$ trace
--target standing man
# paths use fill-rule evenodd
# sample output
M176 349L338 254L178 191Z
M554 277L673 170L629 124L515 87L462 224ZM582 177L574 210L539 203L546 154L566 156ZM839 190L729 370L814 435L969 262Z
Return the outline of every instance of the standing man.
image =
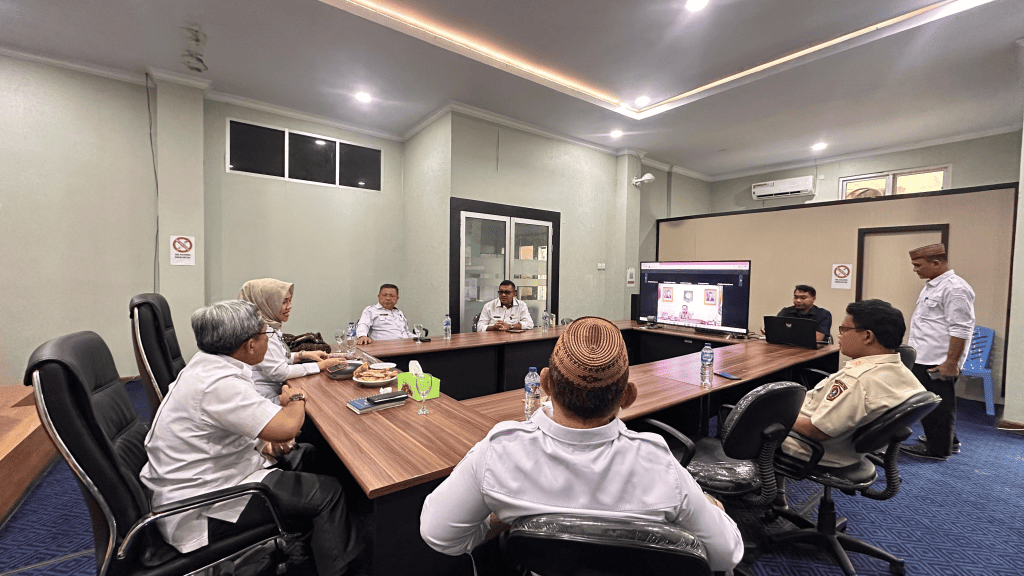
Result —
M796 285L793 294L793 306L783 308L776 316L815 320L818 324L816 331L816 337L818 341L823 341L830 336L832 321L832 314L828 310L815 306L816 292L814 287L807 285Z
M516 285L511 281L506 279L498 287L498 298L485 304L480 314L476 330L477 332L488 331L506 331L510 329L532 329L534 324L528 308L525 303L515 298L517 294Z
M377 341L412 338L413 336L408 329L407 321L404 315L396 306L399 296L398 286L392 284L382 284L379 290L378 297L378 304L366 307L362 313L356 329L357 344L363 345Z
M921 420L925 433L921 444L901 446L902 451L913 456L944 461L950 454L959 452L960 443L955 433L956 399L954 385L967 354L975 325L974 292L970 285L948 267L946 248L942 243L917 248L909 252L914 271L921 278L927 281L919 296L911 321L908 344L917 350L917 359L912 371L926 389L940 396L941 404Z

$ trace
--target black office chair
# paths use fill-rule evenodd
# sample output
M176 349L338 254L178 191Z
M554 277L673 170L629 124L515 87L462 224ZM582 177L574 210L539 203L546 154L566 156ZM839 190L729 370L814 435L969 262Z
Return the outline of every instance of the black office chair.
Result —
M560 322L561 325L567 325L571 324L574 320L575 319L569 318L563 318Z
M101 338L93 332L79 332L50 340L36 349L30 358L24 380L25 385L33 386L39 417L45 429L76 477L89 509L94 536L97 573L101 576L167 576L185 574L229 561L263 544L276 548L276 560L283 561L283 538L294 536L286 531L274 506L274 495L261 483L249 483L184 500L155 509L151 508L149 495L138 476L147 459L144 444L147 429L138 416L120 379L110 352ZM153 523L156 519L170 516L247 495L252 498L262 498L267 504L268 521L254 527L243 529L190 553L182 554L165 542Z
M775 459L776 470L785 476L799 480L808 479L822 485L824 489L820 500L816 522L789 509L776 509L776 513L796 525L797 529L774 535L772 539L776 545L802 543L824 548L849 576L856 574L846 550L886 560L894 573L905 574L904 562L892 554L837 530L837 515L830 491L834 488L851 495L859 492L866 497L878 500L888 500L898 493L901 481L897 466L900 443L911 435L910 426L934 409L940 402L938 395L925 391L917 394L858 429L852 437L855 449L863 458L853 465L839 468L818 465L824 453L821 443L791 431L790 436L807 445L811 451L811 458L806 461L779 451ZM878 476L875 463L869 458L870 453L886 446L883 458L886 486L882 491L871 488Z
M543 576L606 576L671 574L677 576L709 576L711 572L703 544L687 531L675 525L661 522L618 519L569 514L542 514L518 519L502 537L502 548L511 561L524 569Z
M665 439L673 453L705 491L722 498L741 497L750 505L763 506L775 498L777 490L773 461L775 452L790 430L798 417L806 391L802 385L792 382L778 382L761 385L742 397L735 406L722 406L719 416L721 424L719 438L703 437L695 443L668 426L655 420L646 418L630 423L630 427L639 431L659 433Z
M179 346L168 303L162 295L155 293L147 293L134 296L130 302L130 316L132 323L132 337L138 369L144 381L144 387L151 409L151 415L155 415L156 411L170 384L176 379L178 374L186 365Z
M477 314L473 316L473 321L471 329L472 332L477 332L477 325L479 321L480 315L481 314Z

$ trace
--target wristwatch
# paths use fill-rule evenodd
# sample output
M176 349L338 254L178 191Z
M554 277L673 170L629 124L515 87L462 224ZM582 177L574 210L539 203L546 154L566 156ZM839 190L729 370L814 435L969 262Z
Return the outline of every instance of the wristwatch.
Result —
M305 394L300 392L301 393L297 393L293 394L289 397L289 401L295 401L300 400L305 402L306 398Z

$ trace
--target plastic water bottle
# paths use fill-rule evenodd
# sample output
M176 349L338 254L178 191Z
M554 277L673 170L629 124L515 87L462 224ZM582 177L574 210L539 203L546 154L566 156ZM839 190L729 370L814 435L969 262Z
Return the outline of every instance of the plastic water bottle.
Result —
M524 381L524 390L525 394L524 411L528 420L540 406L540 377L536 367L530 367Z
M446 340L450 340L452 336L452 322L449 314L446 313L444 318L443 325L443 338Z
M354 322L349 322L347 331L346 332L345 343L346 341L346 351L350 354L354 353L356 348L356 328Z
M706 344L701 352L701 369L700 373L701 387L711 388L712 384L712 380L714 368L714 354L713 350L709 344Z

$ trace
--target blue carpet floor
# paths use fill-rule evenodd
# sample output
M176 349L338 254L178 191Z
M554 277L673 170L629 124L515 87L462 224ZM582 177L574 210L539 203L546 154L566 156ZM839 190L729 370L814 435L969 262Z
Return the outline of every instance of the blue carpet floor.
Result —
M994 419L985 415L983 403L960 401L957 430L964 451L943 463L901 456L899 467L903 481L899 495L882 503L859 496L834 495L838 512L849 519L848 533L905 558L907 574L914 576L955 576L964 575L1017 576L1024 574L1024 442L1024 436L994 430ZM0 532L0 576L83 576L97 574L88 512L71 471L62 461L48 472ZM765 552L751 568L757 576L822 576L843 574L827 555L809 549L793 548ZM853 553L853 564L861 576L888 574L888 564ZM816 489L811 482L790 483L790 503L796 507L814 495ZM148 414L148 406L137 381L127 385L139 414ZM780 520L771 530L789 527ZM922 432L917 425L914 437Z

